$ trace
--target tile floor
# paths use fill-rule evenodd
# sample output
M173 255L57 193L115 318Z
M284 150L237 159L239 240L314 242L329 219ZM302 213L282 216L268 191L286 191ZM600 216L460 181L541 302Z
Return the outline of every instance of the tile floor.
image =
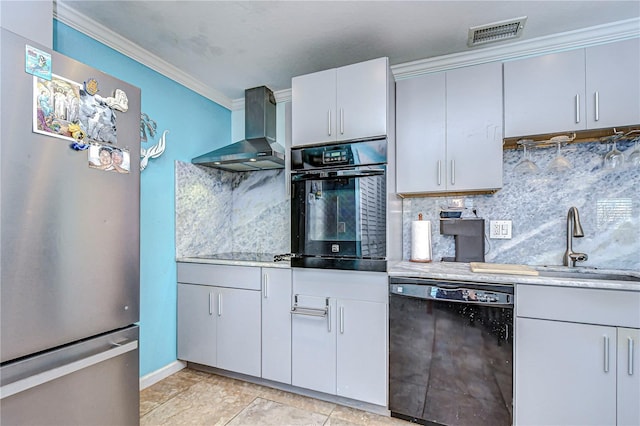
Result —
M140 407L141 425L227 425L232 426L275 425L280 426L313 425L323 426L386 425L406 426L410 424L401 420L367 412L259 385L186 368L141 391L140 396Z

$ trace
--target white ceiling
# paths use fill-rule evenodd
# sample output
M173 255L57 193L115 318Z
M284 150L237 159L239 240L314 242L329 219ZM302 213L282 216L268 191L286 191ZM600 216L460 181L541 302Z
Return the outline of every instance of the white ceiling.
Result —
M246 88L265 85L276 91L291 88L291 77L388 55L391 66L439 56L481 49L492 46L468 48L467 41L469 27L524 16L528 18L521 38L496 44L520 43L538 38L640 17L640 1L343 1L57 1L55 6L59 17L61 9L73 12L75 23L83 22L85 32L112 31L132 43L133 48L149 52L157 60L166 62L190 78L215 91L230 100L242 98Z

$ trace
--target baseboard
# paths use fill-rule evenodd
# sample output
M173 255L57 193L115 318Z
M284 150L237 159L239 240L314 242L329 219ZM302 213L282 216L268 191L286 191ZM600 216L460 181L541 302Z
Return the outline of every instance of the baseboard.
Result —
M164 379L181 370L187 366L186 362L177 360L169 364L140 378L139 383L140 391Z

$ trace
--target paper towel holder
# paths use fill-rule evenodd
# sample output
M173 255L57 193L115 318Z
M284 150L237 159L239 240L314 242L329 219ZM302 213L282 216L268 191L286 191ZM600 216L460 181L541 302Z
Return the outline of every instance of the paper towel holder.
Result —
M416 250L414 245L418 243L414 240L415 236L414 232L415 230L413 227L415 226L412 222L412 231L411 252L410 261L420 263L428 263L432 262L431 234L431 225L430 221L423 221L423 214L419 212L418 217L418 222L426 223L427 225L428 232L426 235L426 247L421 248L428 250L424 258L417 258L414 252Z

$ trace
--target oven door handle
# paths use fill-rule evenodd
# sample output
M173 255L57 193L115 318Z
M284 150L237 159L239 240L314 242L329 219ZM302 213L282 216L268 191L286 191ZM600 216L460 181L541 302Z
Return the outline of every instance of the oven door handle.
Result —
M368 169L366 170L349 170L331 171L315 172L299 174L292 174L291 179L293 181L320 180L329 180L337 178L359 178L385 175L385 169Z

